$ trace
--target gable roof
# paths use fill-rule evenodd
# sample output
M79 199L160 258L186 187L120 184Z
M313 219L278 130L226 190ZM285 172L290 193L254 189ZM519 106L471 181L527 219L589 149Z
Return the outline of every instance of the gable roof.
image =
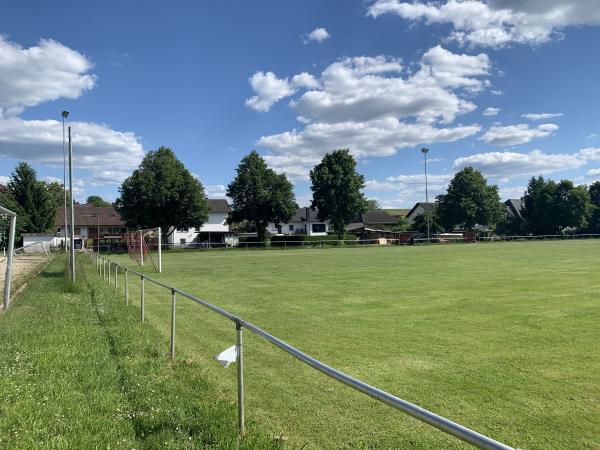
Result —
M226 199L207 199L207 201L209 208L209 212L222 213L228 213L232 211Z
M125 226L125 224L118 213L113 206L100 207L88 205L74 205L75 226L97 226L99 222L99 226ZM55 226L64 226L64 207L59 207L56 212L55 219ZM68 208L66 213L69 213Z
M435 207L435 203L431 202L428 203L424 202L417 202L410 210L407 214L406 217L407 217L411 216L414 211L420 206L421 207L427 211L433 211L434 207Z
M391 215L385 210L381 209L374 210L368 211L362 214L361 218L363 223L368 224L395 224L399 221L397 218Z
M524 208L523 203L520 199L509 199L505 201L507 214L511 217L522 218L522 212Z
M299 222L306 221L308 215L308 222L322 222L317 218L318 213L318 209L316 209L305 207L301 207L303 208L298 208L290 220L290 222Z
M384 210L389 214L394 217L398 217L398 218L407 216L409 211L410 211L410 208L389 208Z

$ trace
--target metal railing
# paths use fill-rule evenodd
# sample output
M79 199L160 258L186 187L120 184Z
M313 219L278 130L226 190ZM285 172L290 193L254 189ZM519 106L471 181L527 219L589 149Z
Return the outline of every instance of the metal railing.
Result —
M513 448L416 405L350 376L329 366L292 346L255 325L221 308L191 294L150 277L93 252L89 252L91 260L100 276L118 291L118 273L120 269L124 274L124 289L125 303L129 305L129 274L135 275L140 278L140 321L144 323L145 301L145 284L146 280L171 292L171 306L170 353L171 359L175 358L176 310L177 295L188 299L234 322L236 333L237 367L238 426L240 435L244 435L245 430L244 419L244 366L243 343L243 329L246 329L316 370L327 376L436 428L481 449L508 450ZM112 268L114 266L114 275L111 276Z

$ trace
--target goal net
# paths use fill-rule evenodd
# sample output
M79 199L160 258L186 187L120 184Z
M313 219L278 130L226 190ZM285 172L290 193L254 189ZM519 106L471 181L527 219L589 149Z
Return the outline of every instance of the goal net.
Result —
M161 232L160 227L155 228L126 232L123 237L126 243L129 256L136 261L142 266L151 265L157 273L162 272L162 257Z

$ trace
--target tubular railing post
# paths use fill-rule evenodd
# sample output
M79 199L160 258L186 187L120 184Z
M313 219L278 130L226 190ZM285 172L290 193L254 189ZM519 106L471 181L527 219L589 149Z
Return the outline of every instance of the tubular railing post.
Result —
M236 329L237 365L237 384L238 406L238 424L240 436L243 436L245 432L244 415L244 391L243 368L243 343L242 326L240 322L236 322Z
M176 316L176 292L174 289L171 291L172 295L172 299L171 322L171 328L170 349L171 359L175 359L175 338Z
M125 299L125 304L128 305L129 290L128 289L128 271L125 267L124 274L124 281Z
M114 282L115 292L118 292L118 264L115 263L115 267Z
M111 263L109 260L108 265L108 285L110 288L111 282Z
M141 315L140 317L142 324L144 321L144 278L142 275L140 278L140 299Z

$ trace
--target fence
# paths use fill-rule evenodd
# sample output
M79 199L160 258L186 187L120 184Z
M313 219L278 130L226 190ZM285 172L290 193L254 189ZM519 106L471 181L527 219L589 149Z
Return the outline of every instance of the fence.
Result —
M245 428L244 423L245 412L244 407L244 373L243 330L246 329L316 370L335 380L405 413L442 431L458 438L476 447L483 449L497 449L508 450L513 448L393 395L354 378L327 365L290 345L260 328L229 312L204 300L184 291L156 280L144 274L121 265L95 253L89 253L92 263L102 278L117 291L119 269L123 274L125 303L129 304L129 274L140 278L140 321L144 323L145 301L145 290L144 286L146 281L170 291L171 295L170 342L170 357L175 359L176 315L176 308L177 296L188 299L228 319L234 323L236 332L237 368L238 426L240 435L244 435Z

